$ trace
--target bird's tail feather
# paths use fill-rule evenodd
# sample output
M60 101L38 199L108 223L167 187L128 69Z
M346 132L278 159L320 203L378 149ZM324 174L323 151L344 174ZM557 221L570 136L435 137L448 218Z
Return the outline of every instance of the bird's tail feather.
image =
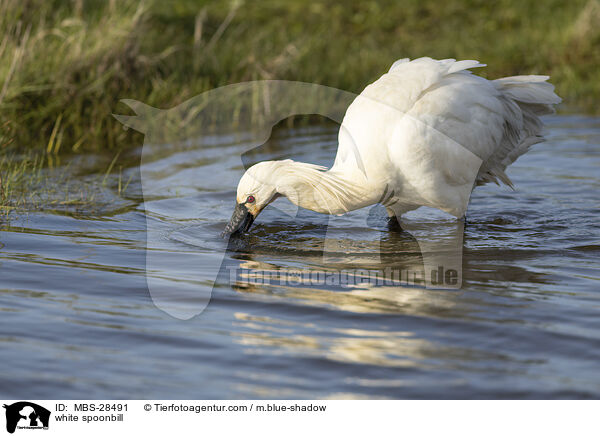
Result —
M533 75L522 75L502 78L493 81L497 88L506 96L517 102L522 108L524 107L536 115L540 115L554 113L554 105L559 103L563 100L554 92L554 86L548 82L549 76Z
M547 82L549 76L530 75L506 77L492 81L502 95L500 99L504 103L507 115L505 122L505 132L501 147L483 164L477 179L477 185L500 181L512 188L512 183L505 172L506 168L520 156L527 152L531 146L544 140L541 134L543 123L538 116L554 113L554 105L561 102L561 98L554 93L554 86Z

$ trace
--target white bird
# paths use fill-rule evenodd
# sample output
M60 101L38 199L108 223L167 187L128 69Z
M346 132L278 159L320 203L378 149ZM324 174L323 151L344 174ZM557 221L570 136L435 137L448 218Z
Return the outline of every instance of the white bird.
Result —
M437 208L459 218L464 218L472 190L477 186L490 182L512 186L505 169L534 144L542 141L540 115L554 113L553 106L562 100L554 92L554 86L547 82L548 76L530 75L488 80L472 74L470 68L486 66L474 60L465 60L420 58L415 60L401 59L394 63L388 73L367 87L348 107L340 128L338 150L333 166L328 170L321 166L289 160L260 162L249 168L240 180L237 190L236 208L224 234L247 231L260 212L277 197L284 196L298 206L318 212L338 215L378 203L385 205L392 226L397 225L402 214L422 206Z

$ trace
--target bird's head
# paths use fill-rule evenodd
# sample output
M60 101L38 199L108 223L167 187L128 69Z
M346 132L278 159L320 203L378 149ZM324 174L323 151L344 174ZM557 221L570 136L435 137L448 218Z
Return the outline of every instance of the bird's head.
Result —
M267 161L258 163L248 169L242 177L238 185L236 199L236 205L230 221L223 232L223 236L247 231L261 211L279 195L277 191L275 173L282 161Z

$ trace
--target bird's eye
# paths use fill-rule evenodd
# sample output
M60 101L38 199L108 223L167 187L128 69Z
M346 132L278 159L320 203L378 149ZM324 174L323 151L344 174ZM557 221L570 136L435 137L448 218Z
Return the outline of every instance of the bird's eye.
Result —
M254 196L250 195L249 197L248 195L246 202L249 203L254 203L255 199Z

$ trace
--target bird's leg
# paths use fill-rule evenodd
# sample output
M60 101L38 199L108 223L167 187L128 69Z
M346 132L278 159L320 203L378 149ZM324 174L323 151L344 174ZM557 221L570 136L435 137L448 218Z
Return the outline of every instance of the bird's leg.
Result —
M388 216L387 226L388 230L394 232L401 232L402 228L399 220L396 215L389 217Z
M392 204L385 205L388 216L388 221L387 226L389 231L401 232L403 231L400 222L400 218L405 211L406 213L406 209L402 207L396 202L392 202Z
M396 213L391 207L386 207L386 208L388 215L387 227L389 231L394 232L402 232L402 228L400 222L400 218L401 214L400 213Z

